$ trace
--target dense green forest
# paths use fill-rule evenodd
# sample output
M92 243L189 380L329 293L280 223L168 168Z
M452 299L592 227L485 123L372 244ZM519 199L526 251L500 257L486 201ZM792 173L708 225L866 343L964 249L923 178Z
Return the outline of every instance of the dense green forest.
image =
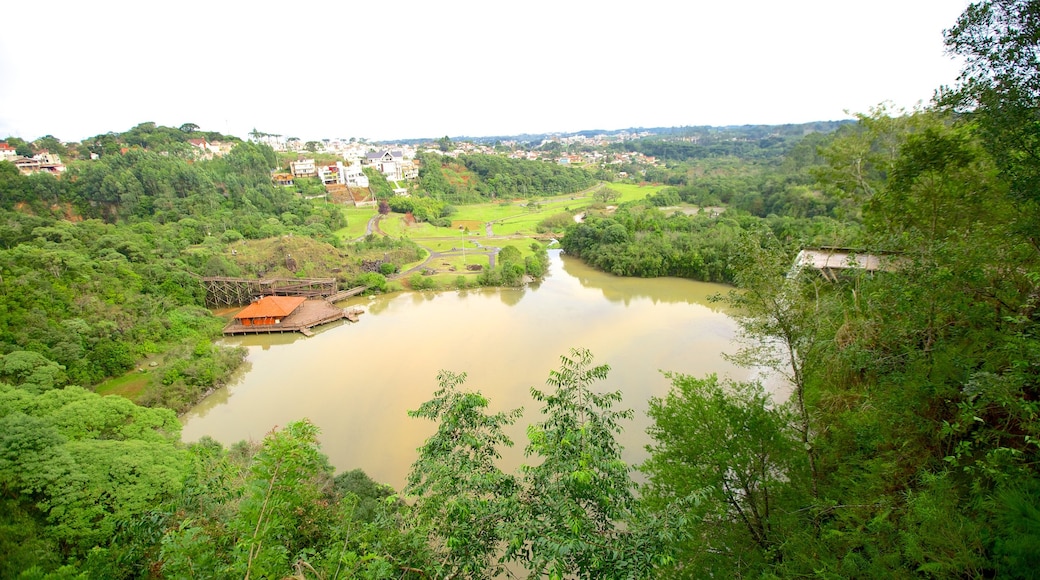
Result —
M0 161L0 578L487 578L510 573L557 578L819 577L1033 578L1040 563L1040 154L1039 1L989 0L971 4L946 34L947 47L965 60L959 85L941 89L934 104L909 113L878 108L829 133L757 138L767 143L708 149L648 142L638 146L665 160L655 180L670 186L654 196L615 208L597 207L565 232L563 247L602 269L623 275L672 275L733 282L735 291L719 298L731 304L745 340L734 360L787 378L790 396L774 400L759 383L672 374L670 392L650 401L650 457L639 467L624 464L616 438L633 414L617 407L621 394L598 389L611 370L583 349L570 350L533 395L539 414L487 413L489 402L458 373L443 371L432 397L409 415L435 424L402 490L387 490L357 471L336 474L318 445L318 429L304 419L268 434L260 444L181 443L175 409L235 366L242 353L212 346L219 323L204 307L196 274L256 274L272 265L229 258L226 244L303 238L352 263L368 252L415 251L391 239L346 246L331 234L344 220L339 210L271 185L272 150L242 142L225 158L195 161L180 153L178 130L143 124L128 137L98 136L100 158L71 164L67 176L23 175ZM524 186L555 192L584 187L589 173L567 175L481 158L423 163L429 190L411 202L437 220L452 203L523 193ZM851 270L835 281L791 266L795 249L806 244L844 245L883 257L881 270ZM146 355L179 360L156 373L151 408L89 390L99 380L134 367ZM506 473L495 462L509 441L506 426L527 423L526 466Z
M499 199L527 198L538 195L552 195L577 192L595 184L595 178L584 169L564 167L554 163L516 159L496 155L478 154L464 154L455 159L428 152L418 156L421 163L419 178L421 186L426 194L451 203L469 203Z

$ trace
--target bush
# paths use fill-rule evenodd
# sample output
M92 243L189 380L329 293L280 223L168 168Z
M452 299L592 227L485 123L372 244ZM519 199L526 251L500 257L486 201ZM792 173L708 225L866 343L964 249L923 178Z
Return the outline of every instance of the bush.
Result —
M412 275L409 279L409 284L413 290L435 290L438 286L436 280L431 277L426 276L417 273Z
M387 281L386 277L379 273L371 272L363 274L356 279L356 285L368 286L370 291L386 292L387 288Z

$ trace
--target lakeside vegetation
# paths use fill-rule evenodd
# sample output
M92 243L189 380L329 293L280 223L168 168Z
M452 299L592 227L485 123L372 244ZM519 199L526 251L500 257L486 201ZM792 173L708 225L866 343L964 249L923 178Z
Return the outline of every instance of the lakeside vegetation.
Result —
M625 578L748 577L1034 577L1040 558L1040 235L1039 155L1035 2L990 1L972 4L947 33L947 46L966 60L962 82L927 109L906 113L877 108L829 132L801 136L777 129L740 142L642 140L633 146L658 158L657 165L624 167L628 183L604 167L550 168L477 156L456 160L430 153L413 196L386 199L386 211L344 209L270 183L278 158L267 146L244 142L215 160L192 159L186 140L198 128L145 125L75 144L45 143L100 156L70 163L66 176L24 175L0 161L0 574L14 578L493 578L509 565L539 577ZM624 464L615 438L631 417L617 392L599 392L610 370L585 349L571 350L533 393L540 414L486 413L490 401L466 385L465 368L439 374L439 389L410 415L437 426L418 454L405 490L389 490L356 471L336 474L319 447L317 427L302 418L256 442L183 444L176 412L222 381L242 359L242 351L213 345L223 321L205 309L199 275L310 277L332 272L343 286L379 281L459 244L467 238L499 248L495 266L469 276L478 284L515 284L544 267L542 237L560 237L564 249L616 275L677 276L730 282L741 291L726 295L746 339L738 363L771 369L791 383L790 400L775 402L759 384L673 374L671 392L650 402L650 458L639 467ZM802 245L840 245L883 257L886 269L850 271L835 281L790 264ZM506 473L494 461L511 442L502 429L526 421L528 466ZM433 277L411 272L401 283L423 287L461 276L454 253ZM136 391L137 402L92 391L97 384L138 367L145 384L107 384L105 391ZM378 215L385 235L370 235L357 223ZM491 224L496 235L457 229L456 222ZM378 262L385 273L364 270L364 262Z

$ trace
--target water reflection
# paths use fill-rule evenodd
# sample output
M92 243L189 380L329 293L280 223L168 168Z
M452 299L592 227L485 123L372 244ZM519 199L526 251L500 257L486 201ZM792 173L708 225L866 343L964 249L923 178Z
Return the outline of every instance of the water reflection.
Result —
M562 256L563 271L586 288L600 290L607 300L630 305L634 299L647 298L653 303L682 303L703 305L715 311L726 311L722 304L709 301L711 296L728 291L728 287L712 284L695 284L692 288L690 281L677 278L654 278L652 284L647 284L645 279L619 277L597 271L578 259Z
M726 287L674 279L625 279L598 273L556 251L550 253L550 274L538 287L396 294L353 298L340 305L364 308L360 321L323 328L309 339L295 334L242 336L227 339L227 343L247 346L250 366L237 381L213 395L184 416L183 438L189 442L207 434L227 444L243 439L258 440L273 428L307 416L321 428L323 448L339 471L360 466L376 479L400 489L421 442L435 429L431 423L407 418L406 411L416 408L437 390L436 375L441 369L468 373L467 387L481 390L491 401L490 413L523 407L526 413L510 433L517 446L504 453L503 467L511 469L523 461L526 425L540 419L538 406L530 399L529 388L544 386L550 370L559 367L559 358L575 346L592 350L597 364L609 364L611 371L601 390L623 390L625 406L637 412L622 438L626 460L634 464L645 457L647 399L665 394L669 386L660 369L699 376L712 372L743 379L747 373L722 359L721 353L734 351L735 323L706 298Z

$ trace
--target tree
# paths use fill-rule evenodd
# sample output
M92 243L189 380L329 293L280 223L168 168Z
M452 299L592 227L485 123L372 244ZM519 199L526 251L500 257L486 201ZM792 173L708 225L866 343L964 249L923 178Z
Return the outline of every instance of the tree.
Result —
M63 157L68 155L68 148L58 139L52 135L46 135L35 140L34 145L37 150L46 151Z
M533 465L521 466L523 511L506 554L508 558L521 561L533 576L548 574L556 579L572 574L585 578L616 578L645 577L652 569L656 552L647 546L640 546L629 525L634 523L634 485L629 475L630 469L621 458L621 448L614 437L622 431L621 421L631 418L632 410L615 411L612 407L622 399L620 391L599 394L592 390L593 383L606 378L610 367L606 365L592 366L593 356L587 349L571 349L569 357L563 355L560 369L551 371L547 384L554 390L547 392L532 387L532 397L543 404L543 420L528 427L529 442L524 454L534 459Z
M192 133L196 131L200 128L197 124L191 123L183 123L179 128L180 131L186 133Z
M783 557L780 548L791 533L784 516L801 505L791 481L798 481L799 437L788 426L795 420L787 406L775 404L758 383L721 382L714 375L701 379L683 375L668 375L673 385L665 398L651 398L648 413L654 424L647 430L655 442L647 448L651 456L640 468L649 478L642 495L655 511L684 508L688 528L678 531L674 541L682 547L673 572L686 577L744 577L763 573L769 564Z
M312 517L313 511L321 509L322 490L320 485L331 469L325 456L320 453L317 439L318 428L308 421L298 421L289 424L284 429L270 433L265 439L260 450L253 459L239 513L231 525L238 537L233 568L236 574L245 577L280 577L286 575L291 568L292 559L301 555L301 549L308 547L304 536L310 529L304 522Z
M789 278L787 274L791 267L792 258L769 232L759 232L755 235L745 234L740 241L735 269L735 279L740 291L731 291L725 300L732 305L745 345L731 358L743 366L768 368L788 381L791 386L799 437L808 461L813 496L817 496L820 476L814 440L817 432L811 410L808 391L811 380L826 362L825 357L828 318L818 278L806 276Z
M604 203L612 203L620 199L621 194L618 191L607 186L603 186L596 190L594 194L594 199Z
M32 144L20 138L14 137L7 137L6 142L15 149L16 154L25 157L31 157L36 154Z
M65 367L50 360L36 352L24 351L15 351L4 355L0 355L0 380L34 393L38 394L51 389L64 386L67 379L65 373Z
M1037 49L1040 36L1040 3L1036 0L984 0L968 6L951 29L947 30L945 40L948 51L965 59L957 87L944 89L940 94L940 103L959 112L966 112L979 122L986 145L1009 180L1013 197L1025 201L1040 202L1040 128L1036 122L1037 112L1040 108L1040 53Z
M513 477L502 472L495 463L500 457L499 448L512 446L512 442L502 430L516 421L523 411L517 410L489 415L484 412L489 402L480 393L460 390L467 376L441 371L438 376L440 387L431 399L408 415L437 422L438 431L425 441L409 474L406 492L417 496L415 507L421 525L429 529L431 537L443 555L436 577L493 578L504 569L496 560L502 548L508 526L514 524L517 516L517 484Z

